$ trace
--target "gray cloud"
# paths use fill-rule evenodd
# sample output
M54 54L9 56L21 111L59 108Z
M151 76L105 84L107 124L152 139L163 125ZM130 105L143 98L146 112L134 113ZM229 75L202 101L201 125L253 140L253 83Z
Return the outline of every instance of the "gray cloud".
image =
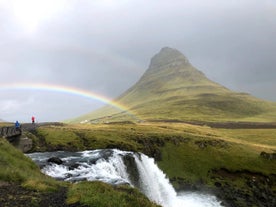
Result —
M0 68L1 84L24 82L41 82L52 84L66 85L89 90L114 98L119 95L138 80L146 69L152 56L164 46L174 47L182 52L189 58L191 63L213 80L220 83L233 90L248 92L258 97L276 101L274 89L276 85L275 79L276 75L275 64L276 44L275 40L276 30L276 3L271 0L248 0L240 1L236 0L226 1L214 0L176 1L159 0L149 1L103 1L73 0L62 6L59 10L40 20L30 33L23 21L19 21L13 11L11 6L15 1L8 1L2 0L0 4ZM43 121L60 120L88 112L103 104L98 102L75 97L67 107L61 107L62 100L59 96L66 100L64 95L50 94L42 92L33 98L33 92L29 91L21 98L19 93L11 97L2 98L0 102L0 118L14 120L18 115L21 120L27 120L27 114L18 112L24 107L33 109L28 114L37 112ZM8 113L6 109L17 104L18 109L14 108ZM1 94L8 92L0 90Z

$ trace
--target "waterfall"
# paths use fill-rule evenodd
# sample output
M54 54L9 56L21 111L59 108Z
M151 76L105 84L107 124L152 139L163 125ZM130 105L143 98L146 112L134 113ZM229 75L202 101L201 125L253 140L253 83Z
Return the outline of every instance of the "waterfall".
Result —
M127 152L114 149L104 149L100 150L86 151L74 153L69 152L39 153L28 154L29 157L35 161L38 165L42 167L42 172L57 179L74 182L84 180L92 181L96 180L112 184L112 185L125 184L136 187L152 201L164 207L181 207L185 206L190 207L221 207L220 203L213 195L205 195L197 193L190 193L186 192L178 193L176 192L166 176L158 167L155 163L154 159L140 153ZM46 162L48 159L54 156L61 158L64 164L60 165Z
M139 159L136 154L135 159L136 163L139 171L141 187L141 191L151 200L163 206L169 206L169 207L173 206L173 201L176 197L177 195L174 189L170 183L166 176L157 166L154 162L154 159L150 158L145 155L141 154L141 158Z

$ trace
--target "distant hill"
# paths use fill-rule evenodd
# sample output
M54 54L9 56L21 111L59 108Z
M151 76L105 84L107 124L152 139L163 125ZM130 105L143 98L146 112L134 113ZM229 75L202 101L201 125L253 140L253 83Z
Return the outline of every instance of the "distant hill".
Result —
M154 120L173 121L244 121L267 122L276 122L276 103L265 101L254 97L248 94L234 92L217 83L210 80L200 71L193 67L187 58L176 49L165 47L151 59L149 67L141 78L137 83L116 99L117 102L127 107L135 116L128 114L110 106L106 106L81 117L71 120L73 122L80 122L84 121L89 122L120 121Z

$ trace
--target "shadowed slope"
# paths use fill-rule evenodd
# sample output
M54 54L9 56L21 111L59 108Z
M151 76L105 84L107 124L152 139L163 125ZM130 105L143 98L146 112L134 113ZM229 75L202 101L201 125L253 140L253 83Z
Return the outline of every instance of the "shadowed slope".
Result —
M152 58L148 69L137 83L115 100L135 112L141 118L145 120L174 120L185 121L189 120L204 121L276 121L276 104L261 100L244 93L236 93L208 79L203 73L192 66L186 57L177 50L166 47ZM128 117L108 106L75 120L78 122L82 120L105 121L134 120L134 117Z

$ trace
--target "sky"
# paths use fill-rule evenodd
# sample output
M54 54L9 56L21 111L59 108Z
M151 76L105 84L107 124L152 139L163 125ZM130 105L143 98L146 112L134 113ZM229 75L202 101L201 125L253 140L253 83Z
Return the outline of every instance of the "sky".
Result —
M204 73L208 78L221 84L234 91L249 93L257 97L271 101L276 101L275 91L276 85L276 0L270 0L167 0L23 0L0 0L0 120L30 122L32 115L36 117L38 122L64 120L90 112L106 104L107 100L114 99L138 81L148 67L151 57L167 46L177 49L184 54L195 67ZM79 93L72 93L59 90L35 87L39 84L67 88L73 88L77 91L88 91L94 94L89 97Z

